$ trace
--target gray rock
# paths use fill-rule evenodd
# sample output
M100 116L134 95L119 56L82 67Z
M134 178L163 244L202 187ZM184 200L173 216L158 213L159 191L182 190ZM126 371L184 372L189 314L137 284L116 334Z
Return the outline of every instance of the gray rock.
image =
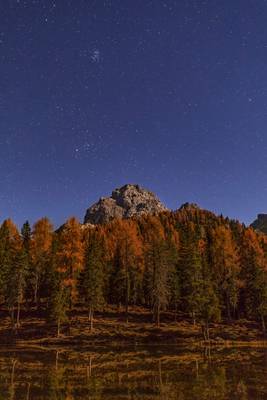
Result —
M125 218L129 218L136 215L149 214L155 214L168 210L153 193L137 185L128 184L113 191L111 197L107 197L105 198L101 197L98 202L92 205L87 211L84 219L84 223L97 224L101 224L106 223L116 218L122 219Z
M262 214L258 214L257 218L251 225L254 229L260 232L267 234L267 214L260 213Z

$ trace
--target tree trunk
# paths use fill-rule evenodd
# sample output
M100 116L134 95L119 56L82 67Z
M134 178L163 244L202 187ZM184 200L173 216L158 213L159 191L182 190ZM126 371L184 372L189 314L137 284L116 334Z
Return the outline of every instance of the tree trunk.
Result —
M57 337L61 336L60 335L60 318L58 318L57 323Z
M59 355L59 351L56 351L56 358L55 362L56 360L55 364L55 368L57 371L58 367L58 363Z
M90 325L90 330L92 333L93 329L93 308L90 306L89 308L88 317Z
M87 381L89 381L90 377L91 379L92 373L92 357L90 354L89 359L89 364L86 369L87 371Z
M27 395L26 400L29 400L30 398L30 391L31 383L28 383L27 390Z
M160 359L158 364L159 374L159 381L160 393L162 392L162 388L163 384L162 379L162 366L161 361Z
M129 279L128 262L128 257L126 257L126 287L125 304L126 320L127 325L128 323L128 316L129 300Z
M177 304L175 301L175 305L174 318L174 322L177 322Z
M160 304L158 304L157 307L157 327L161 326L160 325Z
M228 296L226 300L227 308L227 314L228 322L230 322L232 320L231 313L230 303L228 298Z
M208 342L210 340L209 333L209 324L207 320L205 328L206 330L206 335Z
M196 323L195 313L193 310L192 314L193 324L195 327Z
M205 327L202 323L201 325L201 328L203 336L204 341L206 341L207 340L206 336L206 332Z
M37 309L38 307L38 277L36 276L34 288L34 302L36 306Z
M91 317L90 326L90 330L93 331L93 310L92 308Z
M11 308L11 325L13 330L15 327L15 314L14 316L15 312L14 307L13 305Z
M11 386L12 388L14 384L15 370L15 366L17 362L17 360L13 360L12 362L12 366L11 379Z
M264 317L265 316L261 315L261 319L262 329L265 336L266 331L266 327Z
M18 329L20 325L20 303L18 300L17 309L17 314L16 325Z

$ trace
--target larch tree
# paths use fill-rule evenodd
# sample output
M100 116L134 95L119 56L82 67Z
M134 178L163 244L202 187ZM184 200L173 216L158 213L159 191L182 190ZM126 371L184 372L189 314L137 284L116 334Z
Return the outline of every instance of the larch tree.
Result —
M147 246L145 261L147 273L147 288L149 295L153 313L153 318L157 326L160 326L160 314L167 306L169 302L171 294L171 288L170 279L172 275L174 266L174 260L172 260L170 256L171 254L169 248L168 243L162 239L158 238L157 240L156 238Z
M77 298L78 294L78 279L84 264L84 250L82 230L79 222L74 218L70 218L59 231L58 236L58 243L56 257L57 270L61 277L61 281L67 290L69 306L70 312L74 302Z

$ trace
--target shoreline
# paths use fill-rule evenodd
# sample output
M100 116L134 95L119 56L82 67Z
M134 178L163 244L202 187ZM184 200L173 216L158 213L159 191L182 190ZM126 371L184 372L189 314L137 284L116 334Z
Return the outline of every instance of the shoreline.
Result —
M182 315L178 316L177 321L174 320L172 313L162 313L162 324L157 328L151 321L150 314L144 310L137 309L130 312L128 324L126 323L124 313L113 309L97 314L94 323L94 330L90 331L88 319L84 311L77 311L72 315L70 324L65 324L61 335L57 338L55 325L47 322L45 318L41 318L36 315L30 314L24 316L21 321L21 327L15 331L11 329L9 317L1 318L0 335L0 347L7 347L11 346L28 348L34 346L49 348L60 347L68 349L78 348L82 349L99 347L104 348L125 347L174 346L182 348L199 349L207 347L267 347L267 339L260 330L260 326L256 321L239 320L229 323L223 322L210 324L210 341L204 341L200 324L194 325L191 320Z

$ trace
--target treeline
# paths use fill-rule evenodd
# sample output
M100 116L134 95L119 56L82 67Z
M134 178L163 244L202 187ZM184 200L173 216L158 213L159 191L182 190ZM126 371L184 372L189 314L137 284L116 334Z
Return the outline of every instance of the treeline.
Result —
M0 230L0 292L2 306L9 310L12 327L18 329L20 325L20 313L21 307L35 306L37 310L45 310L48 320L56 322L59 335L62 323L70 320L74 307L80 306L87 309L91 329L93 329L94 311L102 310L109 304L124 307L127 322L129 306L141 305L151 310L154 322L159 326L161 310L172 310L175 319L178 312L190 316L193 322L201 322L205 339L209 339L209 322L245 318L259 321L264 332L267 313L267 236L258 234L251 228L247 228L239 222L220 217L191 205L184 205L178 212L164 212L156 216L151 215L125 220L117 220L105 225L93 227L82 226L75 218L71 218L56 232L48 219L44 218L35 223L32 228L27 221L20 232L11 220L3 221Z

